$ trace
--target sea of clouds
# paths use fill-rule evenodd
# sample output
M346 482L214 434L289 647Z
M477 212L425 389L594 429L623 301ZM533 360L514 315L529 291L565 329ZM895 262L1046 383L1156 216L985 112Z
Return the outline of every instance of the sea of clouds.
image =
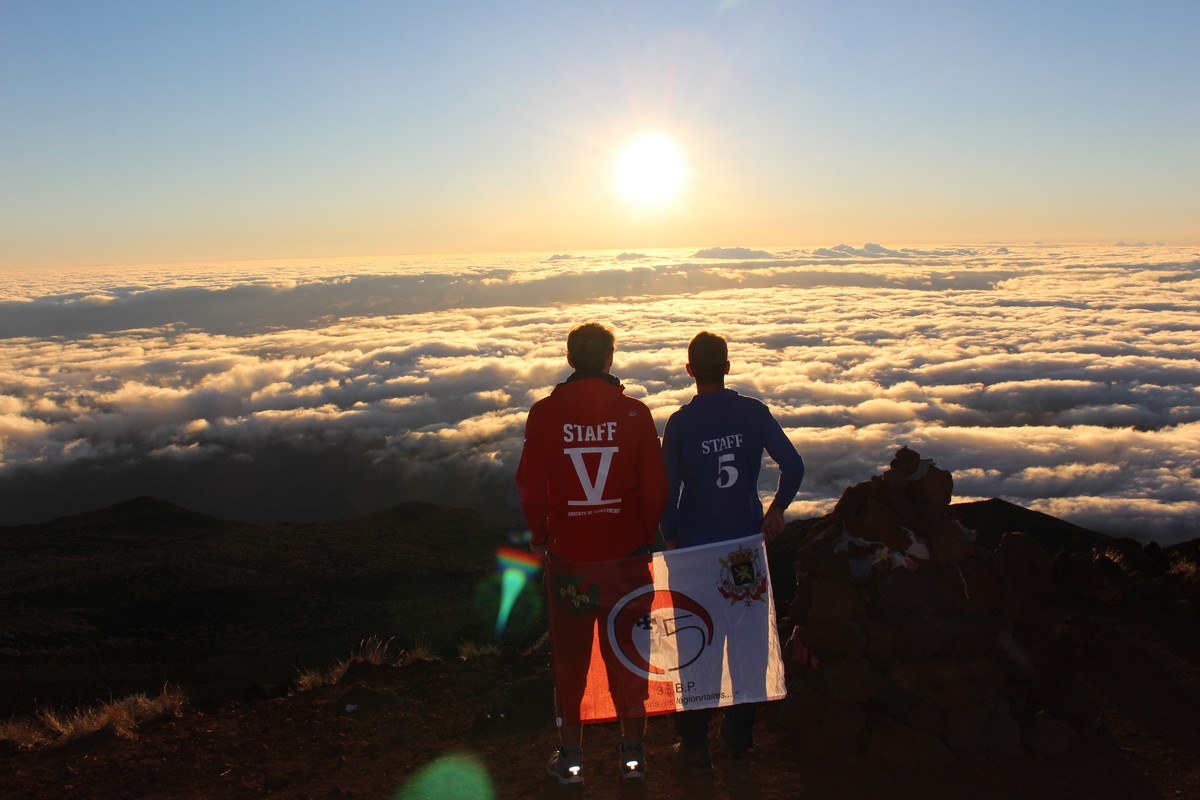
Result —
M688 339L705 328L731 340L731 387L769 403L808 465L793 517L827 512L846 487L880 473L903 444L954 472L956 500L999 497L1111 534L1172 543L1200 535L1200 251L1156 245L1097 247L1030 245L899 248L872 245L764 251L736 248L160 266L114 270L10 272L0 276L0 526L40 521L148 494L224 518L261 522L326 520L413 499L471 507L508 523L520 520L513 487L526 410L568 374L563 348L568 329L593 319L613 326L619 341L613 370L662 424L694 392L683 368ZM760 489L770 495L775 474L767 469Z

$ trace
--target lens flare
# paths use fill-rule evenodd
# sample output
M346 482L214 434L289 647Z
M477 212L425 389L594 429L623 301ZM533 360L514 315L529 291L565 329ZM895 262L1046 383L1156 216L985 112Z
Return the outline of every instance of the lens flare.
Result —
M465 797L475 800L494 800L495 794L490 777L485 767L472 757L454 754L442 757L423 768L395 795L395 800L460 800Z
M541 559L529 552L511 547L500 547L497 552L497 564L501 574L501 600L496 622L495 633L496 639L500 638L507 626L510 614L522 590L541 569Z

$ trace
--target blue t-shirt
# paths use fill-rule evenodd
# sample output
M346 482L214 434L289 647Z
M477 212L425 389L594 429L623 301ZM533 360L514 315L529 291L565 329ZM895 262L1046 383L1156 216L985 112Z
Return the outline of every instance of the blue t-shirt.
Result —
M780 478L773 504L784 510L796 496L804 474L803 460L765 404L727 388L718 392L697 395L667 420L662 447L669 485L668 501L659 526L665 539L686 547L758 534L764 514L757 488L764 449L780 467Z

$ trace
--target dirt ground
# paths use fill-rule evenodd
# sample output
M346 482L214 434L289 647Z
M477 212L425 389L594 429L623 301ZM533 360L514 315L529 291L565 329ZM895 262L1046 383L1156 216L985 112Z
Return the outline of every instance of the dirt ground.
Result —
M545 762L555 745L548 654L543 650L454 658L392 666L355 665L338 684L305 691L280 692L274 664L313 666L316 645L343 659L333 643L358 641L361 634L445 629L451 641L482 641L448 623L472 617L472 592L441 592L442 586L472 587L493 573L493 550L506 533L478 516L415 504L324 526L245 529L145 499L76 519L6 531L0 542L0 713L6 716L54 697L61 704L101 697L96 687L155 691L146 674L173 674L190 698L179 716L142 724L132 740L102 733L55 749L24 750L0 740L0 800L344 798L648 798L680 800L784 798L1078 800L1200 798L1200 573L1200 546L1190 549L1190 584L1122 577L1121 589L1035 607L1014 633L1034 658L1038 676L1028 698L1080 734L1071 752L1055 759L960 757L953 765L922 769L867 759L820 759L802 753L777 704L763 705L749 765L734 766L717 751L715 772L697 776L672 768L670 748L675 739L670 717L651 719L647 739L648 776L644 784L622 785L617 774L617 726L594 725L585 732L585 786L564 788L544 773ZM1024 510L992 502L969 526L994 540L1004 530L1032 530L1048 542L1071 542L1085 533ZM450 574L428 532L432 525L460 546L464 570ZM794 549L771 553L784 579L794 561ZM791 523L793 541L804 535L804 523ZM1067 619L1074 639L1059 632Z
M465 660L419 661L400 667L355 666L339 684L271 699L249 699L204 707L188 705L181 716L142 725L135 740L102 736L53 750L25 751L0 743L0 795L8 800L162 798L431 798L653 798L667 800L802 798L951 798L1032 800L1200 797L1200 651L1195 620L1171 620L1150 607L1097 607L1085 617L1099 644L1096 651L1052 678L1074 687L1081 740L1069 755L1049 760L964 758L951 767L919 770L862 759L821 761L801 754L769 704L760 709L756 747L747 766L734 766L717 751L715 772L698 776L673 768L669 751L675 735L670 717L652 718L647 738L648 777L643 785L622 785L616 771L617 726L589 726L585 740L586 785L564 788L544 773L544 762L557 741L551 718L549 660L545 653L485 655Z

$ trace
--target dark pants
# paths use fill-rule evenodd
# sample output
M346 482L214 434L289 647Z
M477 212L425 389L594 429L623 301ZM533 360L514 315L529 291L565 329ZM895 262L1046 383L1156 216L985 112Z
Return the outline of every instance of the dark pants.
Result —
M719 734L724 745L735 752L749 750L753 743L753 727L755 719L757 703L744 703L724 708ZM708 746L708 727L714 712L720 709L709 708L677 712L674 716L675 724L683 745L690 750Z

